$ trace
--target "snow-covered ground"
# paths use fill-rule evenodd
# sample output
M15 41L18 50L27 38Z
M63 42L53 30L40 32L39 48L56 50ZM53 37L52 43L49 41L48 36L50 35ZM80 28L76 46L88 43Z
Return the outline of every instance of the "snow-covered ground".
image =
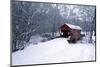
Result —
M66 38L58 38L45 42L41 43L43 42L36 44L38 45L31 45L25 48L24 50L20 51L19 51L12 53L12 65L23 65L32 64L36 64L51 63L55 63L64 62L68 62L83 61L88 61L95 60L95 45L89 44L79 44L81 43L75 44L70 44L68 43Z

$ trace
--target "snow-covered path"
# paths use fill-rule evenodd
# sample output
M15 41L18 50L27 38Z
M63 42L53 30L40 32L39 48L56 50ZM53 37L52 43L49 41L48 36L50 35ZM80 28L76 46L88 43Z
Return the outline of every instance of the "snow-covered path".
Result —
M21 51L16 52L12 54L12 65L22 65L31 64L35 64L50 63L54 63L63 62L67 62L82 61L88 61L95 60L95 46L91 44L69 44L65 38L56 38L56 39L42 43L37 44L39 45L33 45L32 47L32 45L28 47Z

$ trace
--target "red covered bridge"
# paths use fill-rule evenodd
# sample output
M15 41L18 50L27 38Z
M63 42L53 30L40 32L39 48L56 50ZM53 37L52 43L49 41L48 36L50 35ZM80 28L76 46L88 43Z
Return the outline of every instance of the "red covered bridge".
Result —
M70 42L75 42L80 39L81 35L80 34L82 29L81 28L81 27L75 25L64 23L66 24L63 24L60 28L61 34L62 32L61 36L64 37L68 38L70 35Z

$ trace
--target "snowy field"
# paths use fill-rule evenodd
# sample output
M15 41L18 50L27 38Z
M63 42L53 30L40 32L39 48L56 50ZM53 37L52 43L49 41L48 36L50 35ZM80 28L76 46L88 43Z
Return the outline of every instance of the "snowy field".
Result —
M43 42L38 43L37 45L33 45L32 43L27 47L23 50L21 51L19 51L12 53L12 65L22 65L33 64L37 64L50 63L54 63L65 62L69 62L84 61L91 61L95 60L95 45L91 44L83 44L79 43L75 44L70 44L68 43L66 38L57 38L49 41Z

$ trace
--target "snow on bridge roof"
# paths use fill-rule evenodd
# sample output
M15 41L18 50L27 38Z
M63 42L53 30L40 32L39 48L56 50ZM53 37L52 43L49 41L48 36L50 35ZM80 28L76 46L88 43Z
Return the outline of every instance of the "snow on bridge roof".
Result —
M70 28L75 29L81 30L83 29L79 26L66 23L64 24L68 25Z

